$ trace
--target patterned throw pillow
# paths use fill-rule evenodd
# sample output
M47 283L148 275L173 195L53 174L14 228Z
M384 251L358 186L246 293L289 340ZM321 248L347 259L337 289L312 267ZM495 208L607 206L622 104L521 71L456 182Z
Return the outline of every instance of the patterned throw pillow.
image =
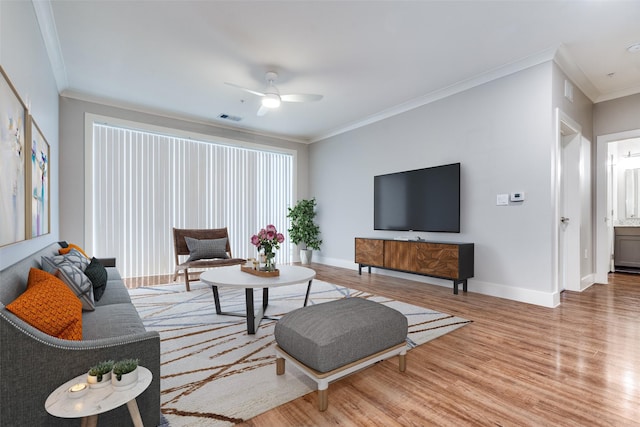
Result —
M29 273L26 291L6 307L10 311L23 320L41 331L55 337L70 340L82 340L82 304L69 288L56 277L39 269L32 268Z
M93 292L93 285L89 278L78 268L67 261L58 264L55 276L61 279L74 293L81 301L83 310L91 311L95 310L95 304Z
M58 267L61 263L68 262L80 269L83 272L90 263L90 260L83 256L79 251L73 249L64 255L60 255L49 257L41 257L41 264L43 269L48 272L54 274Z
M84 273L89 279L92 282L94 299L96 302L100 300L106 288L108 278L108 274L105 268L96 258L92 258L91 262L87 268L85 269Z
M190 252L190 256L187 261L193 261L203 259L223 258L224 259L228 258L228 254L226 252L227 238L213 239L206 239L200 240L188 237L185 237L186 244Z

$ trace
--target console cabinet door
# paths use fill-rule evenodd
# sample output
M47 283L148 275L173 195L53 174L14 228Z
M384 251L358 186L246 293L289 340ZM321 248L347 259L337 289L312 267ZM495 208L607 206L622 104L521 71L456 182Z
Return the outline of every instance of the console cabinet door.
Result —
M385 241L385 251L384 264L385 268L407 271L415 271L414 265L415 263L414 259L415 255L416 246L414 243L403 241Z
M458 245L454 245L437 243L416 243L415 271L422 274L447 278L458 278L459 274L459 249Z
M384 267L384 240L369 239L355 238L355 262L362 265Z

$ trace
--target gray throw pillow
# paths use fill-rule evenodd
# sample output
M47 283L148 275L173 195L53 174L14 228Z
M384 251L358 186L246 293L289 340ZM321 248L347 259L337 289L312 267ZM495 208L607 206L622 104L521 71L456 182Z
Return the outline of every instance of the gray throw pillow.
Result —
M200 240L188 237L185 237L186 244L190 252L190 256L187 261L193 261L203 259L223 258L224 259L228 258L228 254L226 252L227 238L213 239L206 239Z

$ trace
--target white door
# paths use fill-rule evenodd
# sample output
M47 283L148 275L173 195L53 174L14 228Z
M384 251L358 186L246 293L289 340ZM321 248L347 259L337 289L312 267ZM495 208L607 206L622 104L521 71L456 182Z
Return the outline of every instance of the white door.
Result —
M572 126L563 120L560 127L561 134L559 152L559 182L558 211L559 215L557 219L558 229L558 292L565 290L579 291L581 287L580 229L581 221L580 182L580 164L581 134Z

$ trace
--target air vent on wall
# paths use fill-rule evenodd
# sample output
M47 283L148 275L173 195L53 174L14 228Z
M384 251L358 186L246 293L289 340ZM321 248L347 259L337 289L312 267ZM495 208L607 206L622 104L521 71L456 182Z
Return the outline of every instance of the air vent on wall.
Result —
M571 102L573 102L573 84L567 80L565 80L564 85L564 96Z
M236 116L225 114L223 113L218 116L218 118L226 120L230 120L233 121L238 122L242 120L242 118L238 116Z

